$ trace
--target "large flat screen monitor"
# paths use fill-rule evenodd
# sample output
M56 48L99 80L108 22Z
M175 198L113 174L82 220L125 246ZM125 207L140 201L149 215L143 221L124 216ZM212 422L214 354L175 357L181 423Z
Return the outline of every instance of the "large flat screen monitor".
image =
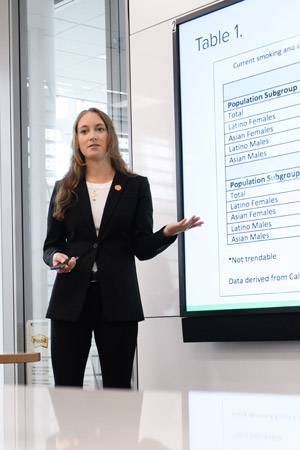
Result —
M182 317L244 315L296 313L300 311L300 28L299 24L300 4L298 0L242 0L218 2L174 23L174 51L179 215L187 217L199 213L205 222L204 228L189 231L180 242L181 313Z

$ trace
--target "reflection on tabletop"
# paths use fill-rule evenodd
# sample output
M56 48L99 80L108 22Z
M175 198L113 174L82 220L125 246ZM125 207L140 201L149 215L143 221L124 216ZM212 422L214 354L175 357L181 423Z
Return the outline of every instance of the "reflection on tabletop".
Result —
M31 450L77 449L140 450L194 450L202 448L213 450L265 450L273 448L277 450L295 450L299 448L300 436L300 395L250 394L192 391L188 392L172 391L158 391L132 392L119 390L91 391L78 389L1 386L0 391L1 416L0 448L7 449L19 448Z

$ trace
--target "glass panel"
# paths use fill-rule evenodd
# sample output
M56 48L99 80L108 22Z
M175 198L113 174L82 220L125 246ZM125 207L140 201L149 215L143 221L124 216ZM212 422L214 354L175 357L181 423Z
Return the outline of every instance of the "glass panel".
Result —
M12 203L11 191L13 183L11 166L13 159L12 147L11 106L11 71L12 39L10 33L10 20L8 2L0 2L0 62L1 66L0 71L0 113L0 353L9 352L13 351L15 343L14 338L14 318L13 314L14 296L14 289L12 275L13 266L12 255L13 251L12 246L13 231L11 226L12 222ZM0 387L6 382L13 383L15 378L12 370L7 366L0 364ZM2 422L1 417L3 417L2 403L0 398L0 436L2 435ZM1 448L2 438L0 437L0 448Z
M111 57L111 49L107 47L107 31L106 26L110 12L105 4L116 3L102 0L27 0L26 18L27 22L26 36L27 40L27 79L26 94L28 106L28 126L23 122L22 126L28 130L26 134L28 157L28 171L24 177L26 185L24 189L29 189L28 200L25 211L25 220L30 224L28 234L27 251L32 269L30 284L27 288L26 309L28 322L27 327L37 326L36 331L31 327L27 344L32 346L35 337L40 335L40 327L46 324L38 322L44 319L55 275L42 261L42 247L46 232L46 219L50 197L56 180L61 179L69 168L71 152L72 127L75 119L80 111L94 106L111 115L113 110L119 109L118 117L125 117L120 125L116 124L120 139L120 146L125 160L128 161L127 104L127 93L123 92L123 102L113 105L111 99L112 83L107 67ZM98 370L94 365L91 357L89 371L93 373ZM49 349L42 348L45 358L49 362ZM118 42L124 42L124 35L122 39L118 38Z

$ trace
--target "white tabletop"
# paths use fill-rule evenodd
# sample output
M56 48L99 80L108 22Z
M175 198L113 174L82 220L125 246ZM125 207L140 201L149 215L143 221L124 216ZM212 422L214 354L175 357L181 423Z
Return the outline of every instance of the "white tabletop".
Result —
M55 389L51 388L2 386L0 390L0 449L9 450L78 449L91 450L95 449L114 450L197 450L270 450L298 450L300 441L300 395L252 394L241 394L235 393L151 391L142 392L110 391L86 391L74 389Z

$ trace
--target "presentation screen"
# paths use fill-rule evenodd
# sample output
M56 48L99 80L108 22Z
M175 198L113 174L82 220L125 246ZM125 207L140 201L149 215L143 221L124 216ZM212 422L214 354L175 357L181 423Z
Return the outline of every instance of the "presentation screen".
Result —
M205 223L202 228L187 231L180 244L181 316L233 313L299 311L300 301L300 25L300 0L244 0L222 2L199 11L195 15L183 18L174 23L175 87L177 95L177 127L179 206L181 216L188 218L195 214L201 216Z

